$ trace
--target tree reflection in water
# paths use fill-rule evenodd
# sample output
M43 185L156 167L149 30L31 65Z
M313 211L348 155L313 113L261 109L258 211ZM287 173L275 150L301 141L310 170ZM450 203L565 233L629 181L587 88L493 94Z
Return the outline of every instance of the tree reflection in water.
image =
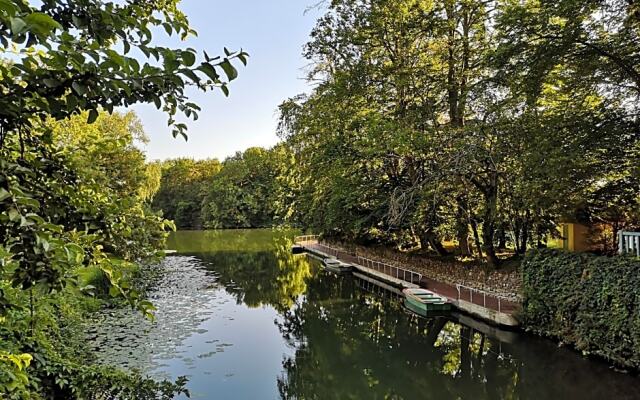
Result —
M271 306L279 313L275 323L291 351L290 355L285 355L277 382L278 395L284 399L513 399L640 398L640 389L636 378L611 371L603 364L586 360L566 349L559 349L553 343L514 333L512 343L500 342L487 330L473 324L464 325L451 318L421 319L405 311L400 302L364 291L352 276L337 276L325 271L315 262L304 256L293 256L290 252L293 234L285 231L234 231L222 234L216 232L184 239L184 243L173 243L179 249L188 246L216 277L218 283L240 303L253 308ZM260 332L256 332L256 340L260 340Z
M234 296L238 304L243 303L252 308L270 305L280 312L287 311L306 290L306 283L311 274L311 267L309 259L303 255L292 257L291 250L293 239L291 231L267 231L269 240L265 241L254 235L263 231L240 230L233 231L234 235L222 235L225 240L219 241L217 235L210 235L207 242L195 245L199 250L198 255L208 269L214 272L218 282L224 286L226 291ZM253 243L248 252L244 244L248 242Z
M513 344L502 343L470 327L444 317L422 319L406 312L399 302L364 292L355 285L353 278L335 276L330 273L320 271L307 281L307 295L285 312L277 323L283 335L295 349L295 354L282 362L284 370L278 381L279 395L284 399L414 399L418 398L459 399L486 399L601 398L614 393L619 398L636 398L638 390L623 384L637 382L634 378L609 372L605 366L581 359L578 355L546 342L526 337ZM581 383L567 382L566 372L581 371ZM604 372L612 379L594 388L589 384ZM548 365L549 355L558 364Z

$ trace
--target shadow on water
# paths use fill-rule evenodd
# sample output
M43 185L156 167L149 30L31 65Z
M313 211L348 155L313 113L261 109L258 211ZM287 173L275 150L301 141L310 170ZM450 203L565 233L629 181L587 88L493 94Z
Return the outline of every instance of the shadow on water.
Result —
M423 319L406 312L396 297L351 276L337 276L322 269L319 264L304 256L291 256L292 231L247 231L179 232L171 238L170 247L179 251L179 255L167 258L160 266L174 272L174 276L160 284L153 295L159 310L157 325L148 327L149 332L163 330L160 340L152 340L145 371L157 376L189 375L191 388L196 398L249 399L595 399L607 398L630 399L640 398L640 379L610 370L606 365L584 359L577 354L546 341L515 333L498 331L466 316L454 316ZM120 347L132 354L143 352L149 347L149 335L131 335L131 342L121 341Z

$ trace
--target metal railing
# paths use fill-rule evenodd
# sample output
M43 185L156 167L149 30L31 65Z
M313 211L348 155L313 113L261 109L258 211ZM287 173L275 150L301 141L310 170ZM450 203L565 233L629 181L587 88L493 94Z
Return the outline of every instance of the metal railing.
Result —
M485 308L493 308L497 307L497 312L502 312L503 306L505 302L512 303L512 300L504 296L459 284L456 284L457 294L457 300L462 300L474 304L481 305ZM463 295L466 292L468 296ZM474 296L476 300L474 301Z
M327 245L323 243L317 243L315 247L318 247L325 253L340 259L343 261L355 263L360 265L380 272L395 278L408 282L418 284L422 279L423 275L417 272L393 265L374 260L360 256L353 252L348 252L344 250Z
M422 279L422 274L401 267L366 258L361 256L356 256L357 263L364 267L372 269L401 280L412 283L418 284Z
M423 278L423 274L394 265L360 256L353 252L348 252L342 249L336 248L319 242L319 235L306 235L295 237L295 243L302 244L312 244L317 248L328 255L338 258L346 262L356 263L362 266L410 283L419 284ZM457 300L462 300L488 308L495 309L499 312L503 311L505 305L513 306L514 302L522 301L512 299L508 297L463 285L456 283L457 295Z
M631 254L640 257L640 232L618 231L618 244L619 248L618 250L619 254Z
M298 244L302 244L317 243L320 236L316 235L303 235L301 236L296 236L294 239L294 243Z
M329 246L323 243L318 243L317 246L321 248L323 252L331 256L333 256L337 258L345 258L345 256L350 256L350 254L340 249Z

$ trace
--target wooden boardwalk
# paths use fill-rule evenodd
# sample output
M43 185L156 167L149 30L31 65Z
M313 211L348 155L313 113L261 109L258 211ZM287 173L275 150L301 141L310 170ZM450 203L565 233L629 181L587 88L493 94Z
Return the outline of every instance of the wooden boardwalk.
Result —
M520 305L503 297L476 289L458 285L457 286L434 280L414 271L376 261L367 260L352 253L323 244L313 240L309 240L299 243L306 251L321 259L330 258L335 258L352 265L356 268L357 272L383 282L399 289L423 287L434 292L439 295L447 298L455 307L476 317L497 325L511 327L518 326L519 322L516 317Z
M359 272L365 275L383 282L401 290L405 288L418 288L420 284L408 282L396 276L384 273L378 270L360 265L354 257L340 256L334 255L332 249L321 244L316 243L303 245L306 251L321 259L336 258L343 262L350 264Z

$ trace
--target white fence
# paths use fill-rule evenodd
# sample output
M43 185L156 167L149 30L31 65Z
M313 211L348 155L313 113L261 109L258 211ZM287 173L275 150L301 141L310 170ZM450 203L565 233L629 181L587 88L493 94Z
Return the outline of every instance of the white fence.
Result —
M640 232L632 232L620 231L618 234L619 254L631 254L640 257Z
M416 284L419 284L422 279L422 274L406 269L397 266L358 256L356 256L358 264L363 266L404 281Z
M456 285L457 293L457 300L463 300L474 304L481 305L485 308L489 308L497 310L498 312L502 312L503 307L503 303L511 303L512 301L508 298L504 296L488 292L459 284Z
M307 244L312 244L328 255L333 256L345 262L355 263L360 265L377 271L390 276L410 283L419 284L422 279L423 274L397 266L374 260L360 256L354 253L330 246L323 243L318 243L318 236L303 236L296 239L296 243Z

